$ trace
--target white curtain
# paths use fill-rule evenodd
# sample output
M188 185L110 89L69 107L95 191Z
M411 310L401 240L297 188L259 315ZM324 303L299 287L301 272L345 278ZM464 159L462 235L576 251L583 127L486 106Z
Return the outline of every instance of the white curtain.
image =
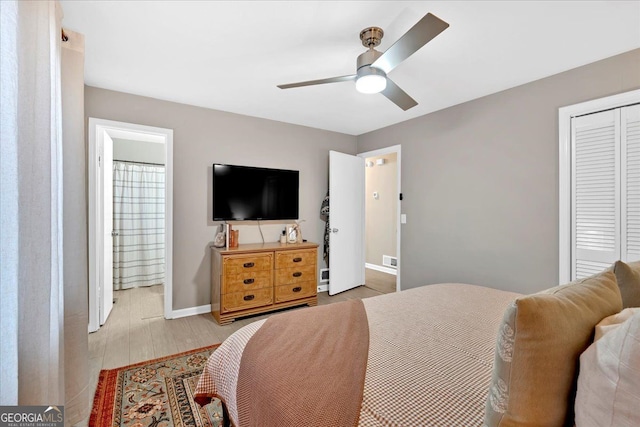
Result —
M65 369L65 422L70 426L74 426L82 420L88 418L91 408L90 376L87 326L88 314L88 276L87 177L86 172L87 166L84 107L84 35L64 28L66 41L62 43L61 61L63 134L63 176L64 198L63 206L64 252L64 334L65 366L70 368Z
M0 90L1 98L0 121L1 142L0 147L0 382L0 405L64 405L64 382L62 246L62 165L60 73L61 25L61 10L57 1L0 1Z
M114 290L128 289L135 287L164 284L165 237L164 233L165 207L165 169L163 165L152 165L118 161L114 159L113 166L113 282Z

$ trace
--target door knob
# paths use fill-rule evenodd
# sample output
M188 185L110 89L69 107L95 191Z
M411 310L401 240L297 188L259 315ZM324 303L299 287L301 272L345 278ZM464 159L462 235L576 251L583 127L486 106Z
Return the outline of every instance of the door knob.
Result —
M334 233L336 233L340 230L337 228L332 228L332 230L330 230Z

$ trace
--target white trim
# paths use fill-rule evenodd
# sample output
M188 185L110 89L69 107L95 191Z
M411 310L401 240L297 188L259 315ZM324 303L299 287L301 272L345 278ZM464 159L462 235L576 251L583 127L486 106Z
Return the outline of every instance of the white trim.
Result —
M359 153L358 156L364 158L378 156L387 154L396 153L397 157L396 159L397 165L397 195L401 194L402 190L401 173L401 144L391 146L367 152ZM396 218L397 222L396 227L397 232L396 235L396 256L397 260L396 277L396 290L397 292L402 290L401 285L401 208L401 202L398 196L397 203L397 207Z
M164 312L166 320L174 318L173 307L173 214L173 129L162 129L166 136L165 143L165 243L165 273L164 296ZM159 130L161 128L154 128Z
M100 132L107 132L110 137L151 142L159 142L164 143L165 151L165 268L164 303L164 317L170 319L175 316L172 308L173 232L173 130L162 128L94 118L89 118L88 128L89 150L88 162L89 182L88 193L89 215L88 221L89 235L89 332L99 330L99 312L98 308L99 300L96 292L99 281L99 263L97 246L100 242L99 224L97 220L97 196L100 194L98 190L97 169L98 156L97 141Z
M397 276L397 271L396 269L384 266L380 266L375 264L367 263L365 263L365 268L366 268L378 271L396 276Z
M195 315L206 314L211 313L211 304L204 305L198 306L184 309L172 310L172 319L174 319L191 316Z
M571 173L571 118L600 111L621 107L640 102L640 89L560 108L558 114L559 140L559 283L568 283L571 279Z
M98 229L99 225L97 219L97 207L98 203L97 196L99 195L97 173L98 154L96 137L97 133L95 119L89 118L88 146L88 235L89 301L89 332L96 332L99 328L99 309L97 295L97 285L99 282L99 268L100 262L97 247L98 236L100 233Z

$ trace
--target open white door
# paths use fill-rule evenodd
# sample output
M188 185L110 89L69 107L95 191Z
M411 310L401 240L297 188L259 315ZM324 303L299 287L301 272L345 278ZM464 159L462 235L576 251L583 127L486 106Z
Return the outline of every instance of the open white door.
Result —
M365 201L364 197L365 179L364 159L356 156L330 151L330 174L329 181L330 207L329 222L331 229L329 240L330 246L329 266L330 270L329 294L333 295L364 284L365 271L364 242L365 222Z
M100 284L99 299L100 325L104 325L113 307L113 238L112 234L113 228L113 141L107 133L103 131L100 146L101 160L99 163L100 170L101 210L103 216L101 221L102 227L102 244Z
M164 302L165 318L173 318L172 297L173 197L173 130L93 118L89 118L88 152L89 156L88 170L89 252L89 332L96 332L106 321L113 306L113 238L112 234L113 222L113 138L160 143L164 144L165 150L165 269Z

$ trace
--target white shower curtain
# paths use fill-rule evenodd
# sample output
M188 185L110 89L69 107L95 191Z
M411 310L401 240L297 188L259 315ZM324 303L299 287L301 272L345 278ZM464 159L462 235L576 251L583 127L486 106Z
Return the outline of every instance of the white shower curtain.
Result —
M163 165L153 165L113 160L113 282L114 290L119 290L159 284L164 284L164 275L165 241L164 237L165 191L165 169Z

